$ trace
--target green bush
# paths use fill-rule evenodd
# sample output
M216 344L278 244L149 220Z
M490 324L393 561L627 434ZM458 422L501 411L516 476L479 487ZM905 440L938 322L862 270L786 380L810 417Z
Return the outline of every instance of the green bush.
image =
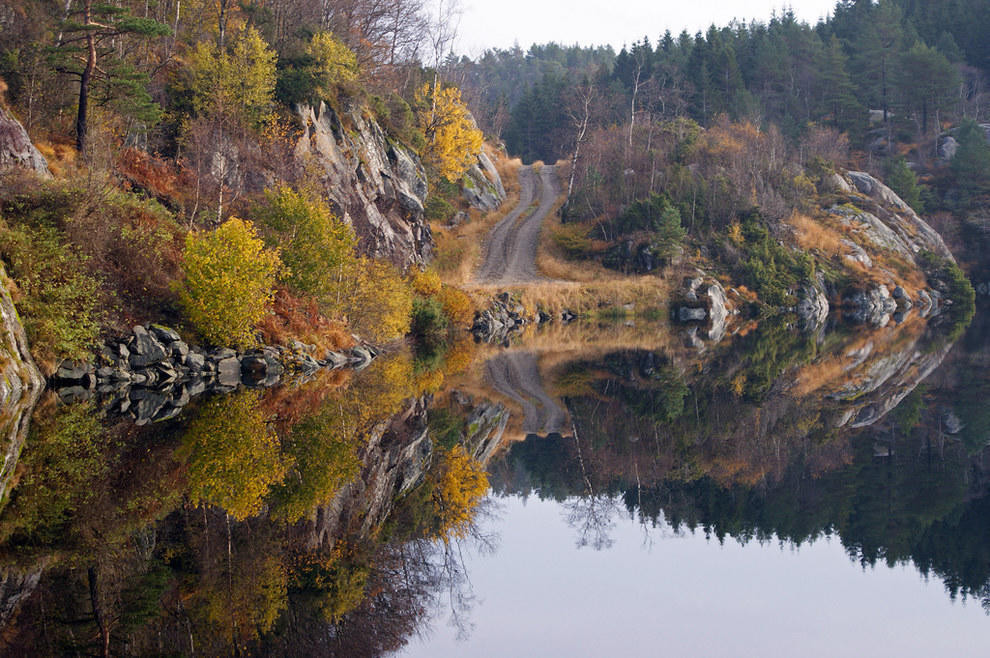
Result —
M886 169L886 181L890 188L906 203L918 213L924 212L924 204L922 200L923 186L919 185L916 174L908 167L905 159L902 156L888 161Z
M191 233L187 236L183 267L185 278L179 289L180 301L189 319L204 339L215 345L245 346L255 343L253 328L263 318L272 299L274 286L281 264L277 252L266 250L251 224L236 218L232 218L214 231Z
M741 245L745 255L740 269L741 278L746 285L753 289L764 303L776 307L792 305L795 301L793 292L795 287L802 282L811 280L814 273L814 264L809 254L796 252L778 243L769 233L757 214L751 213L742 224L743 241Z
M0 220L0 255L9 265L9 273L18 286L17 305L34 355L41 361L57 362L62 359L86 359L97 341L101 323L101 298L99 281L89 274L85 258L75 248L66 244L64 235L54 227L41 225L8 228Z
M411 332L420 347L426 351L434 351L444 345L446 340L448 321L439 301L432 298L418 298L413 301L412 310Z
M288 268L284 273L285 282L295 290L314 296L326 306L329 300L335 296L340 286L341 273L355 258L356 238L352 228L335 217L326 203L319 198L295 191L286 185L266 192L266 202L254 210L254 216L266 229L266 241L280 250L282 262Z

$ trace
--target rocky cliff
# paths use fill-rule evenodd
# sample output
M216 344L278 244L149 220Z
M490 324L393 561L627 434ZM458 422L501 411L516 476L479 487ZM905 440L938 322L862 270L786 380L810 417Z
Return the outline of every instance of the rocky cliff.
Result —
M356 110L341 117L322 102L318 107L298 106L297 113L305 131L295 147L295 158L304 167L312 167L317 171L327 196L340 216L356 230L362 252L375 257L387 259L401 267L424 263L429 259L433 246L432 235L424 217L424 206L428 190L426 173L416 154L409 148L388 137L379 125Z
M388 135L376 121L355 109L340 115L323 102L317 107L306 105L297 106L296 110L304 132L295 147L295 160L303 169L317 172L327 196L338 215L355 228L361 253L391 261L399 267L427 264L432 254L434 243L425 215L428 186L427 174L417 154L411 149ZM498 172L491 160L485 153L480 153L476 162L461 179L462 195L468 205L484 212L495 210L505 199L506 193Z
M32 143L26 131L20 123L4 108L0 106L0 171L12 168L24 168L35 172L45 177L50 176L46 160Z
M13 285L0 262L0 449L3 461L0 465L0 503L5 500L8 486L27 433L31 412L44 387L44 381L30 354L25 333L19 319L10 294Z

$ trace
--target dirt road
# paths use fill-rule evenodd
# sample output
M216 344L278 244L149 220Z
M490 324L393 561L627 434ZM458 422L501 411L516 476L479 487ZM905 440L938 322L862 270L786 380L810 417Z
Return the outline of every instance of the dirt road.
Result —
M487 379L497 391L517 402L523 408L523 431L530 433L540 433L544 434L561 431L565 425L567 414L554 399L547 394L543 387L535 355L531 352L519 351L510 351L499 354L486 363Z
M555 166L544 165L537 173L532 166L522 167L519 172L520 196L517 206L491 230L484 248L484 260L475 278L477 284L508 284L544 280L537 267L535 261L541 226L560 194Z

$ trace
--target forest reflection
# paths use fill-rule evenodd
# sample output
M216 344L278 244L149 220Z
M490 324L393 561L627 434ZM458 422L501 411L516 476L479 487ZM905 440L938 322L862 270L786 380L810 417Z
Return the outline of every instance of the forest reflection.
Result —
M490 468L493 490L502 495L536 496L560 502L579 548L609 549L615 524L620 518L636 518L648 534L658 528L702 533L720 542L782 542L797 546L828 537L838 537L851 559L863 565L913 564L922 574L940 577L950 597L976 598L990 614L990 484L986 447L990 439L990 412L979 402L990 389L982 326L975 326L953 354L934 334L891 340L903 353L887 349L827 380L820 375L823 363L856 352L864 339L856 335L829 348L829 340L808 344L799 334L755 333L744 349L717 356L718 366L686 375L665 355L639 350L613 352L591 363L570 363L558 370L557 385L567 390L566 403L574 424L569 432L526 436ZM811 371L816 383L810 396L801 390ZM894 397L900 402L888 413L877 412ZM930 381L931 363L948 359ZM895 363L897 374L878 375ZM865 373L886 378L878 386Z
M668 340L658 349L634 346L533 353L545 391L568 414L565 430L510 442L519 411L495 392L480 389L470 355L457 356L458 368L430 368L405 353L380 358L366 373L327 372L315 380L265 391L246 389L196 402L174 419L141 428L93 403L62 405L51 395L37 408L13 483L0 512L0 618L3 650L12 654L153 654L378 655L398 649L427 628L439 609L460 635L469 636L475 599L463 556L465 550L497 552L498 538L482 528L497 527L498 495L535 495L561 501L579 549L608 550L617 520L633 515L648 533L659 527L703 532L717 540L802 543L837 535L851 558L865 564L909 562L943 580L950 596L975 597L990 609L990 503L984 447L990 438L990 417L981 401L990 390L982 327L974 327L955 350L944 334L911 322L885 331L835 331L815 337L767 321L716 349Z

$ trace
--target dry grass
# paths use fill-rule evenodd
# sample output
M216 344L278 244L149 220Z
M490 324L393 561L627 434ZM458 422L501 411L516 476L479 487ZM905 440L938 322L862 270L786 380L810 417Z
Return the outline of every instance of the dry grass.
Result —
M287 345L291 340L299 340L304 343L315 345L321 358L326 350L339 350L353 347L355 342L351 334L344 325L327 319L319 311L314 301L298 298L285 289L279 289L275 297L271 313L266 316L258 326L265 344Z
M444 226L438 223L431 223L431 229L437 244L438 255L433 264L445 284L463 287L473 279L473 273L480 263L484 238L498 222L514 209L519 199L519 189L518 172L523 163L517 158L510 159L497 153L493 159L496 169L499 173L506 191L506 198L499 210L485 215L473 210L469 213L469 221L453 229Z
M579 315L608 315L631 316L655 313L666 310L676 278L660 278L656 276L617 276L611 279L588 282L572 281L541 281L529 283L473 286L470 290L480 304L484 304L488 298L497 293L507 291L520 301L530 315L539 309L552 314L558 314L566 310Z
M60 179L64 178L76 168L76 158L78 154L73 145L68 142L39 140L34 143L39 152L44 156L48 163L49 169L54 177Z
M843 237L836 228L822 221L795 211L786 221L794 230L799 245L804 249L810 251L817 251L831 257L841 257L848 249L841 244Z

